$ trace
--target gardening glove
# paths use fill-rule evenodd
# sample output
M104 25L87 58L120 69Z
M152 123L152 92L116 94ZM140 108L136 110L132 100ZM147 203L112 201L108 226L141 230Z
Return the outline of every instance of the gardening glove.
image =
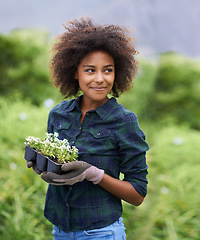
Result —
M82 182L85 179L89 181L93 182L93 184L98 184L102 179L104 174L104 170L101 170L96 167L89 164L83 161L75 161L73 162L67 163L62 165L61 169L64 173L60 175L50 172L46 173L42 173L41 178L48 183L54 185L72 185L78 182Z
M43 172L41 171L37 168L37 166L36 162L30 161L28 161L26 165L27 165L28 168L31 168L32 166L33 171L37 174L39 175Z

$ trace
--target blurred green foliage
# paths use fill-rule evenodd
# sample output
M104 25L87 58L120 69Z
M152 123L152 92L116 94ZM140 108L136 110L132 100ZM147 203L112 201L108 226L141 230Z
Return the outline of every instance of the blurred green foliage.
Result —
M198 93L200 89L200 61L196 59L191 59L172 53L165 53L153 60L139 59L140 68L134 84L134 88L120 97L118 101L126 107L137 114L142 128L146 134L150 149L147 154L147 160L149 167L149 178L148 194L143 204L137 208L124 202L124 219L127 230L127 240L177 240L181 239L186 240L191 239L198 240L200 235L200 221L198 185L200 183L199 174L200 165L199 161L200 127L200 114L199 109L200 97ZM0 194L0 239L12 240L14 235L16 240L26 239L31 240L43 240L51 238L52 225L43 217L43 210L47 184L31 170L26 168L24 157L24 139L30 135L40 137L44 136L49 109L43 103L45 99L49 98L53 99L55 104L63 99L58 92L49 82L48 63L50 57L48 53L51 47L51 42L47 33L30 30L22 31L18 30L6 35L0 35L0 48L1 52L0 65L0 154L0 179L2 183Z
M154 90L154 87L157 75L158 68L157 63L156 61L150 61L143 59L139 59L139 68L138 73L134 81L133 87L131 90L124 94L120 96L119 101L121 103L129 109L132 109L133 113L134 111L140 119L149 118L146 108Z
M166 54L162 54L160 58L160 62L152 94L149 100L149 104L145 107L150 110L151 119L155 121L166 121L166 119L172 119L178 124L182 123L187 124L192 128L196 129L200 129L200 93L200 60L195 59L191 59L172 53L168 53Z
M30 30L16 30L7 35L0 35L0 50L1 54L0 61L0 95L13 100L17 97L19 97L22 99L31 101L33 104L38 105L47 98L56 97L57 92L53 91L53 86L49 81L48 62L50 58L49 52L50 48L50 41L48 33L42 31Z
M144 59L140 59L140 68L139 73L135 80L135 85L133 89L119 98L120 102L133 110L142 121L149 121L163 123L171 122L178 124L186 124L191 128L200 130L200 86L200 59L190 59L174 53L166 53L161 55L158 61L148 61Z
M51 224L43 217L43 210L47 185L40 177L31 170L26 168L26 164L24 158L24 141L27 136L32 135L42 137L46 131L46 125L49 109L35 106L28 102L24 101L8 101L4 98L0 98L0 150L0 179L1 183L0 198L0 239L13 240L27 239L28 240L46 240L51 234Z

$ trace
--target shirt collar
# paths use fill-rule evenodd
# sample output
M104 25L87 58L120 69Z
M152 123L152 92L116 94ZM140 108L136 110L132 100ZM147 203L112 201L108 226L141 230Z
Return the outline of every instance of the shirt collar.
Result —
M74 99L74 102L73 100L70 106L67 106L66 111L66 112L70 112L74 110L75 108L79 110L80 112L80 106L79 108L80 104L80 100L82 97L82 95L78 97L79 98Z
M104 120L116 109L118 105L116 99L113 97L109 99L106 103L94 110L95 111L96 111L99 116Z
M116 99L113 97L109 99L106 103L99 107L94 110L88 111L91 112L95 112L104 120L116 109L118 105ZM68 112L70 112L74 110L75 108L79 110L80 112L80 102L82 98L83 95L80 96L72 102L72 104L65 110Z

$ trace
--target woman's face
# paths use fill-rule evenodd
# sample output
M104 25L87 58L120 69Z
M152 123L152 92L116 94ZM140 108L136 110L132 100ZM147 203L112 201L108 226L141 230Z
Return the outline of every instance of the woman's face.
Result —
M84 95L83 96L83 100L85 104L89 104L96 105L96 107L103 105L108 99L107 95L109 94L114 84L115 72L114 60L113 60L112 56L105 52L101 51L95 51L85 56L81 61L78 67L76 75L76 78L78 78L80 88L82 91Z

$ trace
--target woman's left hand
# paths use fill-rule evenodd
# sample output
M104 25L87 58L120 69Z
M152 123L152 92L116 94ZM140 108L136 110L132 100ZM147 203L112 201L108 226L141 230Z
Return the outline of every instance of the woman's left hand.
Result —
M62 165L61 169L64 173L60 175L50 172L45 173L47 172L42 173L41 178L48 183L54 185L72 185L78 182L82 182L85 179L94 183L94 184L98 184L103 178L104 174L104 170L102 170L83 161L73 161L75 162L66 163Z

